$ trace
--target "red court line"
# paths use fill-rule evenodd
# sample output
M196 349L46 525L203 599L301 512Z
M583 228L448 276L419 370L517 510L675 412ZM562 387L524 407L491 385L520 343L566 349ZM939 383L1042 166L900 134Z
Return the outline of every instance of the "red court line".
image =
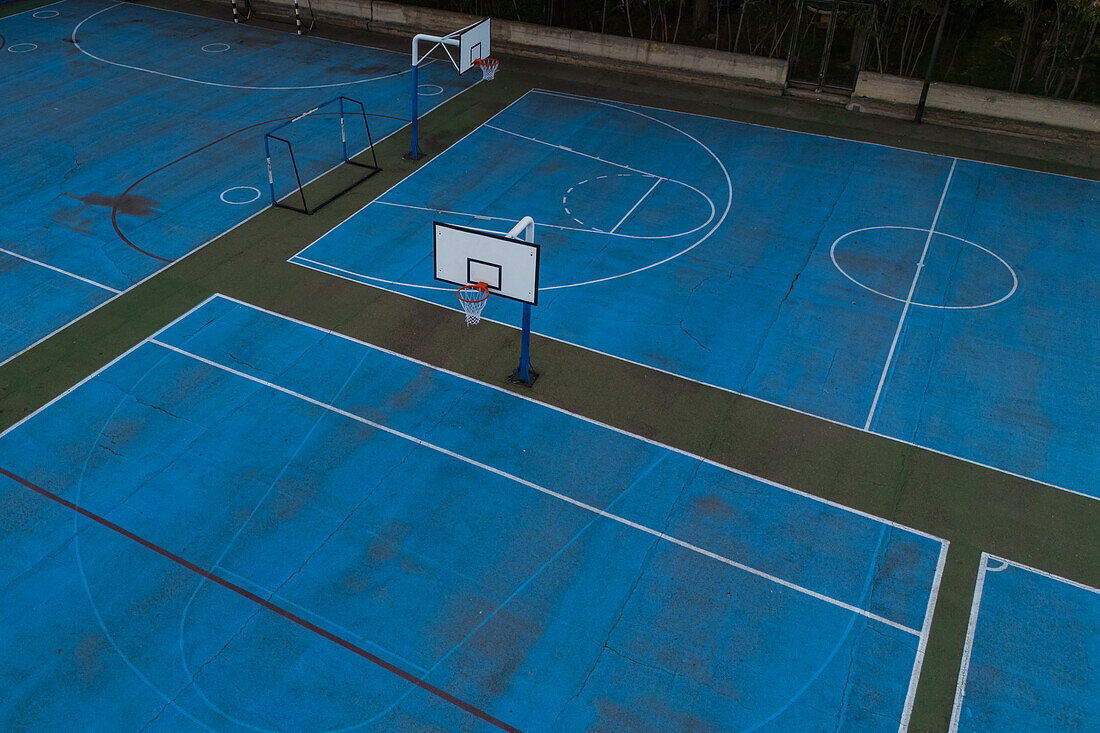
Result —
M471 704L380 658L346 640L243 588L208 571L154 543L7 470L0 466L0 474L77 513L129 539L212 582L221 586L358 655L363 658L472 715L502 730L512 733L521 733L518 729L498 719Z
M0 49L3 49L4 45L6 44L6 40L4 36L0 33Z
M150 177L188 158L236 135L261 125L271 124L292 119L292 117L282 117L255 123L239 129L211 142L184 155L139 178L127 187L120 196L116 197L112 206L111 215L112 225L118 237L126 244L135 250L149 257L168 263L174 262L174 260L152 253L141 248L122 233L117 221L119 203L137 186ZM367 116L383 117L400 121L408 122L402 118L367 112ZM331 115L336 113L321 113Z

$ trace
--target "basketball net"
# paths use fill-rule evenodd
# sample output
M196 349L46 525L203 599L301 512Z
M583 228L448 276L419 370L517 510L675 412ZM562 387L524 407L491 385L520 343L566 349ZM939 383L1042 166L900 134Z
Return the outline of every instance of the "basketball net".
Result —
M481 315L489 296L487 283L480 282L476 284L464 286L458 289L457 295L463 309L467 326L475 325L479 323Z
M499 61L492 58L485 58L473 61L472 63L481 69L483 76L483 80L493 80L499 67Z

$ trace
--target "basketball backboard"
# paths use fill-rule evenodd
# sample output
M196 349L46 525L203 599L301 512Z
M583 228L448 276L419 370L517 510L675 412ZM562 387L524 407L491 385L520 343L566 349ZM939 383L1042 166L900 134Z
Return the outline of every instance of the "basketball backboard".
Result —
M436 279L456 286L473 285L483 281L492 294L537 306L539 267L539 245L501 234L434 222L434 270Z
M490 35L491 26L490 19L486 19L459 31L459 57L458 70L460 74L464 73L472 67L474 61L490 57Z

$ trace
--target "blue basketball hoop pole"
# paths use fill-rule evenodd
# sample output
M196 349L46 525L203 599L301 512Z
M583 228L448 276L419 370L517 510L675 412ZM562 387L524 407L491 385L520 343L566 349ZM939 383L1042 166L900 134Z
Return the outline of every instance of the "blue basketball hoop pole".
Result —
M459 48L460 44L460 39L450 36L437 36L426 34L418 34L413 37L411 58L412 102L411 131L411 144L410 149L403 157L409 160L419 160L425 156L418 145L418 98L419 94L418 69L421 62L438 46ZM420 53L420 43L430 43L435 44L425 53Z
M531 387L540 374L532 367L530 355L531 304L524 301L521 328L521 351L519 364L508 378L508 382L521 384ZM510 238L519 239L522 231L525 241L534 244L534 221L530 216L526 216L506 235Z

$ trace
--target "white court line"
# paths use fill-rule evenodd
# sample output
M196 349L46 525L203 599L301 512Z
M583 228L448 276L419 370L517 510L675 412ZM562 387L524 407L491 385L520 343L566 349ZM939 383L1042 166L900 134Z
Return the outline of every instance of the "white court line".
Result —
M1014 561L983 552L981 557L968 626L956 689L949 729L950 733L956 733L960 722L967 678L973 649L973 645L983 592L985 579L987 572L999 572L1010 566L1054 581L1064 583L1079 589L1100 595L1100 589ZM999 567L991 567L990 560L1002 563Z
M207 81L183 76L109 60L96 55L83 48L77 40L77 34L84 23L105 12L125 4L120 2L88 15L73 28L71 35L72 44L83 54L102 63L139 72L152 74L186 82L215 87L245 90L276 91L320 89L349 86L382 80L410 73L411 68L379 76L343 82L312 85L284 86L257 86L239 85Z
M587 234L596 234L634 240L652 240L671 239L693 234L703 228L710 223L710 219L694 228L686 231L663 235L640 235L606 232L591 228L576 227L542 222L535 222L536 228L546 228L579 232ZM504 217L479 214L387 201L376 199L374 204L418 210L440 214L474 218L479 220L508 222L515 225L520 220L510 217ZM412 287L419 287L411 284L400 283ZM360 276L364 276L359 273L351 273ZM693 187L687 186L693 190L698 190Z
M219 293L211 295L123 353L113 359L0 433L1 438L102 372L149 340L153 339L216 300L222 300L296 324L328 335L420 366L538 406L704 463L724 471L760 482L769 486L831 507L855 515L941 543L948 541L929 533L841 504L750 473L628 431L623 429L507 389L361 340L336 331L319 326Z
M454 288L448 287L421 285L408 285L404 283L360 274L331 265L313 260L298 254L291 257L288 261L294 264L299 264L310 269L348 279L353 278L363 278L371 281L389 285L422 289L427 290L454 292ZM360 280L354 280L362 284Z
M637 208L653 191L664 179L658 178L650 188L631 208L615 226L611 229L609 233L614 234L617 229L622 225Z
M893 338L864 427L868 431L873 420L887 376L891 368L896 348L906 320L925 261L948 191L958 160L953 158L950 170L937 207L933 221L929 229L925 244L907 295L898 325Z
M34 264L67 276L118 295L123 291L119 290L57 267L1 247L0 252L30 263Z
M668 122L632 109L609 102L594 101L593 104L635 115L667 128L689 139L707 153L714 161L724 176L727 187L727 205L718 220L703 236L688 246L661 259L631 270L585 281L541 287L542 290L553 290L591 285L627 277L661 266L690 252L711 237L724 222L732 207L734 191L731 177L725 165L716 153L696 137ZM497 127L486 122L467 135L483 128L489 128L533 142L651 177L660 176L559 145ZM707 200L712 210L711 216L703 227L712 223L716 211L713 200L697 188L677 179L665 178L669 181L694 190ZM494 119L505 111L507 107L489 119ZM526 94L513 102L512 105L526 97Z
M122 295L143 284L148 280L187 258L273 207L269 204L248 217L204 242L125 289L89 310L84 312L15 353L0 360L0 367L24 354L99 309L109 304ZM481 82L477 81L472 85L460 90L423 114L421 118L431 114ZM388 134L374 141L375 146L409 127L411 123L405 123ZM304 185L309 185L343 165L343 160L328 169L320 173ZM281 200L297 194L292 192L285 195ZM363 152L365 148L355 155Z
M328 335L420 366L499 393L619 434L707 464L721 470L766 484L771 487L883 524L941 543L948 541L934 535L776 482L660 442L548 403L542 402L525 394L507 389L406 355L392 350L243 301L233 297L218 293L211 296L161 330L165 330L175 323L180 322L209 302L219 299L293 323Z
M387 195L399 186L430 166L441 158L452 149L481 129L480 124L452 143L439 153L429 159L418 168L403 179L399 180L373 200L365 204L352 214L305 246L289 259L291 260L299 256L305 251L345 225L378 200ZM532 92L528 91L516 99L489 119L494 119L527 97Z
M627 358L542 332L532 330L532 334L559 343L604 357L673 377L695 384L825 422L836 426L861 432L892 442L956 460L981 468L1094 501L1100 500L1099 497L1061 486L1036 478L954 454L895 436L863 428L856 425L749 394L724 386L694 378L653 365ZM298 260L312 261L296 255L289 259L295 264L363 285L370 285L368 276L348 271L343 275L322 268L331 268L331 265L314 266L310 264L304 264ZM397 290L386 290L391 293L461 314L461 309ZM483 316L481 320L515 330L521 330L515 324Z
M899 733L903 733L908 730L923 663L925 657L930 631L949 547L948 541L943 540L923 622L908 689L899 726Z
M531 92L551 96L589 101L613 102L617 104L624 104L651 110L752 127L801 136L812 137L894 150L917 155L960 160L965 162L1064 178L1093 183L1100 183L1095 179L1022 167L1018 166L932 152L869 141L775 126L694 112L652 106L629 101L610 100L537 88L532 88Z
M657 174L642 170L610 160L576 150L572 148L525 135L490 124L487 122L480 126L529 141L583 157L649 177L662 178ZM674 182L681 183L679 180Z
M981 556L964 647L956 688L949 728L949 733L957 733L962 706L964 690L968 673L976 627L983 592L989 554L984 551Z
M453 451L295 391L211 360L151 337L149 342L212 367L261 385L407 441L534 490L579 508L743 571L823 602L919 637L920 632L897 622L853 605L830 597L703 548L568 496Z

